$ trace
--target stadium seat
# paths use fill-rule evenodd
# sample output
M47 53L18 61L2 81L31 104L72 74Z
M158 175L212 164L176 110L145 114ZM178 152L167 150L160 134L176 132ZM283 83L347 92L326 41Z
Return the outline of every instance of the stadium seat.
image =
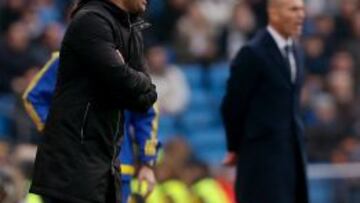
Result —
M214 88L218 88L223 89L225 88L227 79L229 78L230 72L229 64L225 62L221 62L223 63L217 63L211 66L210 73L211 80Z
M206 128L200 128L191 132L193 132L188 138L188 140L198 156L205 161L210 164L219 164L219 163L224 156L226 151L226 148L224 132L221 128L208 127Z
M5 116L1 115L0 116L0 140L8 139L10 134L10 123L9 121Z
M206 110L210 107L208 106L211 105L211 99L210 95L206 91L201 88L194 88L191 90L191 94L190 101L188 107L189 110L191 111L198 109L199 111Z
M10 95L0 95L0 114L6 115L9 116L11 115L15 107L16 101L16 100L15 96L8 94Z
M205 110L201 111L193 109L194 110L190 110L183 115L182 116L180 120L180 124L182 128L186 130L186 132L192 132L195 130L203 128L207 128L207 127L212 125L213 124L215 120L213 112L209 110Z
M226 84L230 74L230 71L229 64L224 62L222 63L218 63L211 66L210 76L211 82L212 80L211 87L211 93L214 104L219 107L225 93L226 88Z
M160 116L159 122L158 135L160 140L163 141L168 139L168 137L170 137L176 134L177 134L176 125L176 120L174 117L168 116L164 115L166 116Z
M335 199L336 199L334 195L335 193L334 186L334 182L330 180L314 179L316 180L310 180L309 189L310 202L317 203L335 203Z
M181 67L189 84L191 89L194 88L200 88L202 84L202 69L201 65L197 64L188 64L186 65L182 65Z

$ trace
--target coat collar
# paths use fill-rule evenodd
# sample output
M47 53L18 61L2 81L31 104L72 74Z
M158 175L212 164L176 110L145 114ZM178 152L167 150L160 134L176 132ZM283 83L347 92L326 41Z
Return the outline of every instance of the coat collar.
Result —
M263 47L269 57L268 58L273 61L275 65L281 72L284 78L290 86L294 85L291 81L290 76L290 71L288 67L286 67L286 63L285 63L283 55L278 47L278 46L275 40L267 29L265 29L261 31L257 37L257 40L261 41L261 44L265 45ZM301 64L301 60L299 54L299 52L296 47L298 47L293 42L293 47L295 55L295 58L297 66L297 73L295 85L300 82L299 79L302 73L301 70L302 69Z
M105 8L106 9L115 16L122 25L127 27L130 28L137 28L141 30L145 29L151 26L150 23L146 22L142 17L141 15L136 14L132 14L127 12L120 8L112 2L108 0L102 0L101 2Z
M273 39L283 55L285 54L284 51L285 47L288 46L293 46L293 40L291 38L287 38L287 39L282 36L273 26L269 25L267 27L268 34L269 33Z
M109 0L105 0L103 6L111 13L123 24L129 26L135 21L135 15L132 15L124 10L120 8L112 2Z

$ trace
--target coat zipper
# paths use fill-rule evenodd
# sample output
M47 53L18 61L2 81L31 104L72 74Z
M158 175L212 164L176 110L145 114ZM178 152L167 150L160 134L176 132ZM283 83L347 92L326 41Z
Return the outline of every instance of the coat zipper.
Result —
M129 31L128 48L128 54L129 52L128 60L126 61L130 62L131 60L131 43L133 31L133 26L131 22L130 15L131 14L127 14L127 19L129 26L130 30Z
M84 140L84 131L88 115L88 114L91 104L92 103L88 102L86 107L82 122L80 133L81 139L81 144L83 144Z

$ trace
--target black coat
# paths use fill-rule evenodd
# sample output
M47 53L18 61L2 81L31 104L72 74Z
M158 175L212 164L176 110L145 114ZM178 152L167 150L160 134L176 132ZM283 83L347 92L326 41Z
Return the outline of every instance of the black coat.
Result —
M119 164L116 159L123 130L123 108L130 109L134 111L143 111L152 106L156 99L156 92L148 76L144 73L145 69L143 57L141 30L146 24L137 18L129 15L108 1L90 1L79 10L71 21L63 41L60 56L60 64L55 94L44 131L44 142L39 146L35 164L35 168L31 191L32 192L73 202L83 203L88 202L102 203L115 198L115 191L119 200ZM126 63L123 62L117 50L121 53Z
M292 83L290 79L290 70L274 40L268 31L260 31L253 40L240 51L234 60L231 69L231 75L228 83L227 92L222 105L222 112L227 136L228 150L238 154L237 168L236 191L238 201L245 203L307 203L307 190L303 144L303 128L300 116L299 98L303 77L302 61L296 50L297 73L296 82Z

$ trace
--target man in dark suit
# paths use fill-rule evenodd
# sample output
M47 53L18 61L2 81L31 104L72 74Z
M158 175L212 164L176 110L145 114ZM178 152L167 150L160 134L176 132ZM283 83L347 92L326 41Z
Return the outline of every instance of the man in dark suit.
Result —
M269 24L266 29L259 32L252 41L242 48L234 60L231 69L231 75L228 83L227 92L222 105L222 112L227 136L228 152L223 163L237 166L236 193L238 202L243 203L307 203L308 199L305 166L305 158L303 148L303 128L300 116L300 94L303 78L303 64L294 39L300 35L305 15L303 0L269 0L267 10L268 10Z

